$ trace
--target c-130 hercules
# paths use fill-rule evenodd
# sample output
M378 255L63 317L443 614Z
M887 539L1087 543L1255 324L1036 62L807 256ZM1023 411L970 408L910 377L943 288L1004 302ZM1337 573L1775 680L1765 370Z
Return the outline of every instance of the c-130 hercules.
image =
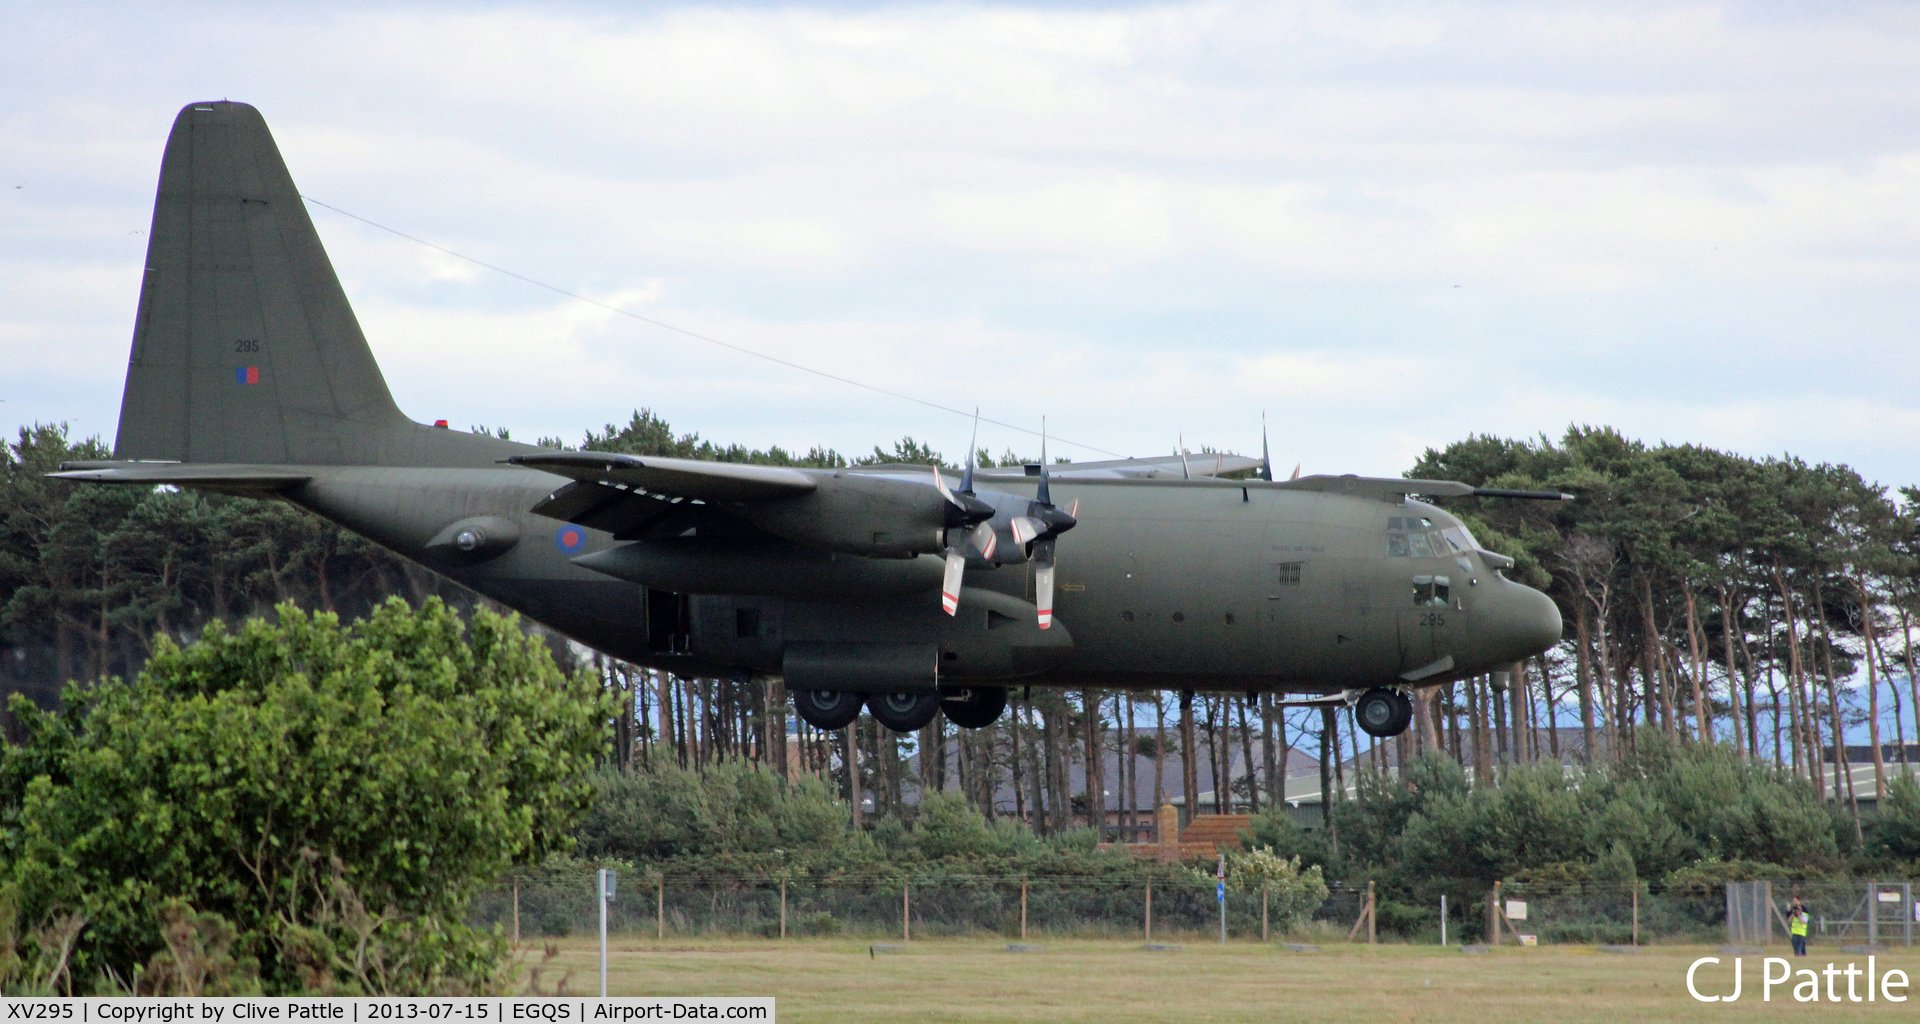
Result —
M263 117L248 104L210 101L181 109L165 149L113 461L64 465L59 477L90 482L188 487L293 502L611 656L684 675L781 676L800 716L821 729L842 728L865 706L891 730L917 730L941 711L963 728L993 723L1013 686L1245 691L1308 695L1303 703L1348 704L1368 734L1398 735L1412 716L1408 691L1507 666L1559 641L1562 619L1547 596L1501 576L1510 561L1481 548L1456 518L1412 496L1564 496L1479 490L1457 482L1324 476L1275 481L1266 462L1232 456L1187 469L1176 459L1047 465L951 473L922 466L797 469L545 449L410 421L395 405ZM1263 479L1227 480L1214 473L1260 466Z

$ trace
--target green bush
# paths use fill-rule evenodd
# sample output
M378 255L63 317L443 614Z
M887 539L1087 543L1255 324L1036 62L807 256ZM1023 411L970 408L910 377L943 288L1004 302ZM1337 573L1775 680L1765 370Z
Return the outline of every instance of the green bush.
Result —
M152 660L136 681L67 688L65 713L46 713L17 698L11 708L28 733L24 745L0 751L0 875L9 890L20 932L76 914L86 921L72 948L69 981L79 990L134 986L145 972L185 962L162 932L184 928L200 937L199 957L257 963L263 991L477 991L496 985L504 944L460 923L469 898L509 868L564 848L593 791L583 776L602 749L611 705L591 676L563 676L542 643L521 633L516 620L481 611L466 625L437 599L416 610L395 599L351 627L283 605L276 624L254 619L233 632L213 622L199 641L183 649L159 637Z

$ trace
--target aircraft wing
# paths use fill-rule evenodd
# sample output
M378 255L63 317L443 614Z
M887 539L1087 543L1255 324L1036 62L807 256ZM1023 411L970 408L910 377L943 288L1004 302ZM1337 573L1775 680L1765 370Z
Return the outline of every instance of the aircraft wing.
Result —
M1388 500L1415 494L1431 496L1452 497L1472 495L1475 490L1472 486L1454 481L1364 477L1353 475L1312 475L1284 481L1275 481L1274 488L1329 492Z
M505 462L569 477L583 483L610 484L662 496L721 502L751 501L799 495L814 491L817 481L804 471L780 467L593 452L553 452L509 457Z
M1216 453L1187 453L1184 466L1180 455L1087 462L1053 464L1047 467L1049 476L1055 480L1086 479L1182 479L1190 474L1192 478L1214 477L1229 473L1259 468L1261 461L1246 456ZM1039 475L1037 464L976 470L977 479L1005 479Z

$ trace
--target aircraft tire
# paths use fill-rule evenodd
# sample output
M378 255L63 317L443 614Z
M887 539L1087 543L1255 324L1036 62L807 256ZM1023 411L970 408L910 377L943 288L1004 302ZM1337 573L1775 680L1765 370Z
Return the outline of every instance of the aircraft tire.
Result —
M791 691L791 697L796 713L809 724L819 729L831 731L845 727L858 717L862 704L860 695L852 692L804 689Z
M867 696L867 708L874 719L894 732L904 733L916 731L931 722L940 709L941 704L939 694L876 693Z
M1363 693L1353 707L1353 715L1361 730L1374 737L1381 738L1396 736L1405 731L1411 721L1413 712L1411 702L1405 695L1383 687L1378 687Z
M948 696L942 703L942 708L948 720L958 727L969 729L983 728L992 725L1002 714L1007 704L1007 690L1000 687L978 687L967 690L962 696Z

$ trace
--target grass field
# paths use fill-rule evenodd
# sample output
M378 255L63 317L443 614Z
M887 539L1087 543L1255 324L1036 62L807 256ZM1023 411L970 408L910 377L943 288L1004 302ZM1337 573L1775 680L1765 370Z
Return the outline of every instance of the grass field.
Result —
M1624 1024L1676 1021L1822 1020L1835 1022L1920 1018L1920 991L1903 1004L1824 1002L1795 1003L1789 985L1775 986L1771 1003L1760 1001L1760 957L1746 957L1742 998L1731 1005L1698 1003L1685 990L1686 969L1697 957L1719 955L1712 946L1658 946L1636 955L1603 954L1583 947L1503 948L1478 957L1431 946L1329 944L1317 953L1288 953L1271 946L1183 941L1179 952L1146 952L1138 942L1037 939L1044 952L1008 953L1006 940L940 939L907 943L899 951L870 954L868 941L854 939L655 941L624 937L611 942L609 994L775 996L782 1024L822 1021L1107 1022L1404 1021L1486 1024L1589 1021ZM597 947L593 940L567 939L546 969L548 989L558 974L571 971L568 992L597 992ZM1867 966L1867 958L1816 945L1797 967ZM1698 982L1704 994L1724 994L1731 989L1731 959L1703 968ZM1877 965L1903 970L1920 984L1920 951L1894 947ZM1768 953L1788 954L1783 942Z

